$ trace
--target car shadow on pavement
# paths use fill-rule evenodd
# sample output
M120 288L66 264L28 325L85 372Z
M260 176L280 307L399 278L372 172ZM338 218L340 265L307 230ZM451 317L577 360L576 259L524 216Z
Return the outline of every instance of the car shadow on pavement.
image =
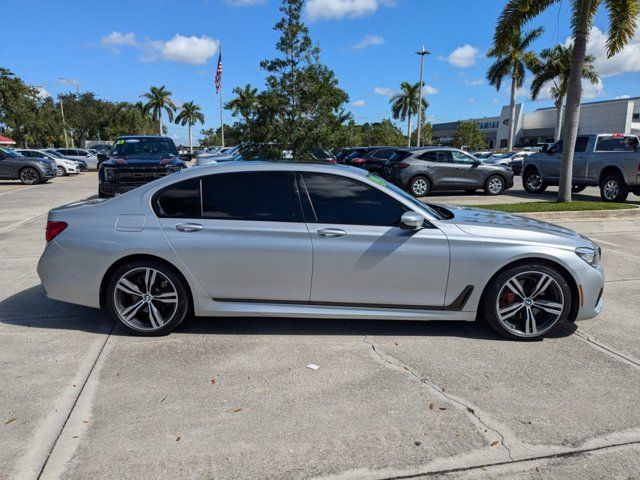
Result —
M510 341L498 335L482 322L454 321L423 321L369 320L351 320L266 317L189 317L176 329L176 333L200 335L288 335L309 336L344 335L454 337L494 341ZM89 333L107 333L112 330L113 321L107 311L84 307L48 299L42 287L38 285L22 291L0 301L0 323L34 329L51 329L85 331ZM556 338L571 335L575 329L574 324L567 324L565 328L559 329L552 337ZM129 335L117 326L110 332L114 335Z

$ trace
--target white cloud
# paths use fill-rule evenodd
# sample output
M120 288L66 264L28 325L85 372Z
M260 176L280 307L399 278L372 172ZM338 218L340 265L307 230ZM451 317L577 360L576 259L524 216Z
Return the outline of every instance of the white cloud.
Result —
M601 77L605 77L612 76L627 72L640 72L640 29L638 29L627 45L618 54L611 58L607 58L606 42L607 34L594 26L591 30L587 47L587 53L593 55L595 59L594 65L596 70ZM569 38L565 41L565 45L570 45L573 41Z
M480 78L476 79L471 79L465 80L465 84L468 86L479 86L484 84L484 79Z
M137 40L134 33L123 33L114 31L100 39L102 44L112 49L115 53L119 53L119 47L126 46L132 47L141 51L140 60L147 62L156 61L160 59L195 65L202 65L216 54L219 42L207 36L185 36L177 34L168 41L146 39L142 41Z
M477 100L474 98L470 98L469 100L468 98L468 103L476 103Z
M65 78L60 78L57 80L57 84L60 85L68 86L72 86L76 87L80 85L80 83L78 80Z
M351 18L370 15L376 12L381 5L389 7L395 6L395 1L391 0L308 0L306 4L306 14L311 20L326 19L334 19Z
M225 1L228 5L241 7L246 6L252 6L266 3L266 0L225 0Z
M112 31L111 33L102 37L101 42L102 45L111 49L116 53L119 53L120 47L125 46L137 46L137 41L134 33L130 32L128 33L124 33L116 31Z
M355 107L364 107L366 104L367 103L363 100L355 100L357 101L353 101L352 104Z
M383 37L376 35L366 35L362 41L352 46L352 48L357 50L376 45L382 45L385 41Z
M582 82L582 99L592 99L604 95L604 86L601 80L595 85L588 81L584 80Z
M604 85L602 81L600 81L595 85L584 79L582 81L582 101L599 97L604 96ZM552 89L552 82L547 82L542 87L536 100L539 101L544 101L553 100ZM516 96L531 100L530 93L530 87L526 85L516 90Z
M624 95L620 95L613 97L616 99L626 99L631 98L631 95L627 94L622 94Z
M199 37L193 36L187 37L177 34L173 38L162 45L161 52L162 57L167 60L196 65L200 65L206 63L208 59L212 58L217 51L218 43L210 37L206 36Z
M423 93L426 95L434 95L439 93L439 91L437 88L430 85L424 85L423 89Z
M386 96L392 96L394 92L390 88L382 87L375 87L373 90L375 94Z
M480 52L478 48L468 44L462 46L457 48L447 57L447 61L452 65L461 68L465 68L474 65Z

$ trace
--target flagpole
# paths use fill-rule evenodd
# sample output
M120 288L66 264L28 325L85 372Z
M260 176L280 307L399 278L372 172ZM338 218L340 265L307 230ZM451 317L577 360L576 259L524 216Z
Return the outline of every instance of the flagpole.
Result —
M218 90L219 96L220 122L221 128L221 145L224 149L225 146L224 125L223 105L222 90L222 75L220 71L219 86ZM218 69L220 68L221 56L221 44L219 41L218 45L219 49L219 54Z

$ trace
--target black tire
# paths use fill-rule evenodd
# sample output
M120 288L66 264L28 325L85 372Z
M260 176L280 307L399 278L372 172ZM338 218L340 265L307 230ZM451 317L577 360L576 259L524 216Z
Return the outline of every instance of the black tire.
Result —
M65 168L61 166L57 166L56 168L56 172L57 176L67 176L68 174Z
M579 193L585 190L587 186L583 185L573 185L572 188L572 193Z
M188 290L181 276L172 268L158 261L150 260L141 260L132 262L118 267L112 274L107 287L107 306L112 317L129 333L141 336L158 336L167 335L181 324L189 312L190 306ZM171 316L159 327L155 328L149 320L149 328L143 328L143 320L138 327L134 323L139 321L134 319L139 316L151 318L150 307L152 301L145 300L143 295L123 293L117 292L117 296L126 296L133 303L138 303L137 297L141 297L140 301L146 302L136 310L139 314L135 314L133 320L127 323L118 311L124 307L117 304L120 297L116 297L116 288L122 277L129 275L136 275L140 270L140 274L146 269L151 269L162 274L165 278L155 275L160 288L164 283L175 291L176 301L168 304L172 306L175 302L175 307L166 307L171 309ZM155 306L162 308L165 303L161 300L156 300ZM133 283L140 287L140 291L144 290L144 285ZM152 284L151 293L155 293Z
M540 340L555 331L567 320L572 304L571 288L562 274L554 268L544 264L539 264L533 263L516 265L506 269L494 277L486 287L481 299L481 303L478 310L481 319L502 336L509 339L524 341L533 341ZM537 285L534 274L544 274L554 279L556 283L541 292L547 296L547 290L553 289L561 292L562 300L562 309L558 308L559 316L555 319L550 319L548 324L542 323L542 328L536 333L525 334L515 328L508 328L500 320L498 316L499 294L506 294L512 295L506 283L515 276L521 275L525 283L519 283L520 287L525 289L525 294L532 295L531 288L535 289ZM538 321L548 313L535 307L535 301L531 307L526 307L512 317L515 324L526 325L526 318L518 318L525 314L527 308L537 311ZM532 280L527 283L526 276L532 274ZM514 295L515 299L519 301L519 297Z
M484 190L487 195L491 195L493 196L502 194L506 188L506 184L505 180L502 176L498 175L491 175L485 182L484 186Z
M600 193L601 199L605 202L615 202L622 203L628 198L629 190L620 174L612 174L605 177L600 184Z
M38 170L32 167L23 167L19 172L19 178L22 183L26 185L34 185L40 183L42 179Z
M534 169L529 169L531 170L527 170L523 176L523 186L526 192L534 194L542 193L546 190L547 186L538 171Z
M432 186L431 182L426 176L418 175L411 180L408 187L409 192L415 197L422 197L427 195L431 192Z

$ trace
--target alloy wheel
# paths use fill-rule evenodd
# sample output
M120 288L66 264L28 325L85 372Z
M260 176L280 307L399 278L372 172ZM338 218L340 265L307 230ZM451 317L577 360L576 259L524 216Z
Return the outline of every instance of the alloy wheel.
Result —
M526 184L529 190L534 192L540 190L543 184L543 182L542 178L539 174L535 173L531 174L526 177Z
M496 195L502 192L502 191L504 187L502 179L498 177L494 177L489 180L487 187L490 193Z
M65 175L65 171L62 167L58 166L56 169L56 175L59 176L63 176Z
M618 182L614 179L608 179L603 186L603 195L607 201L608 200L613 201L618 197L620 190Z
M551 275L537 271L526 271L513 276L504 283L499 292L496 302L497 319L509 332L521 337L533 337L541 335L552 328L563 314L565 307L565 301L562 289L559 284Z
M20 179L24 184L31 185L38 183L39 179L39 175L37 171L32 168L25 168L20 171Z
M425 195L428 191L428 185L427 180L426 180L422 178L417 178L419 179L414 180L412 186L413 193L417 196L421 196Z
M139 267L128 271L121 276L115 286L113 297L115 310L120 320L135 331L152 332L160 329L174 317L178 308L178 291L169 277L157 269L145 267Z

